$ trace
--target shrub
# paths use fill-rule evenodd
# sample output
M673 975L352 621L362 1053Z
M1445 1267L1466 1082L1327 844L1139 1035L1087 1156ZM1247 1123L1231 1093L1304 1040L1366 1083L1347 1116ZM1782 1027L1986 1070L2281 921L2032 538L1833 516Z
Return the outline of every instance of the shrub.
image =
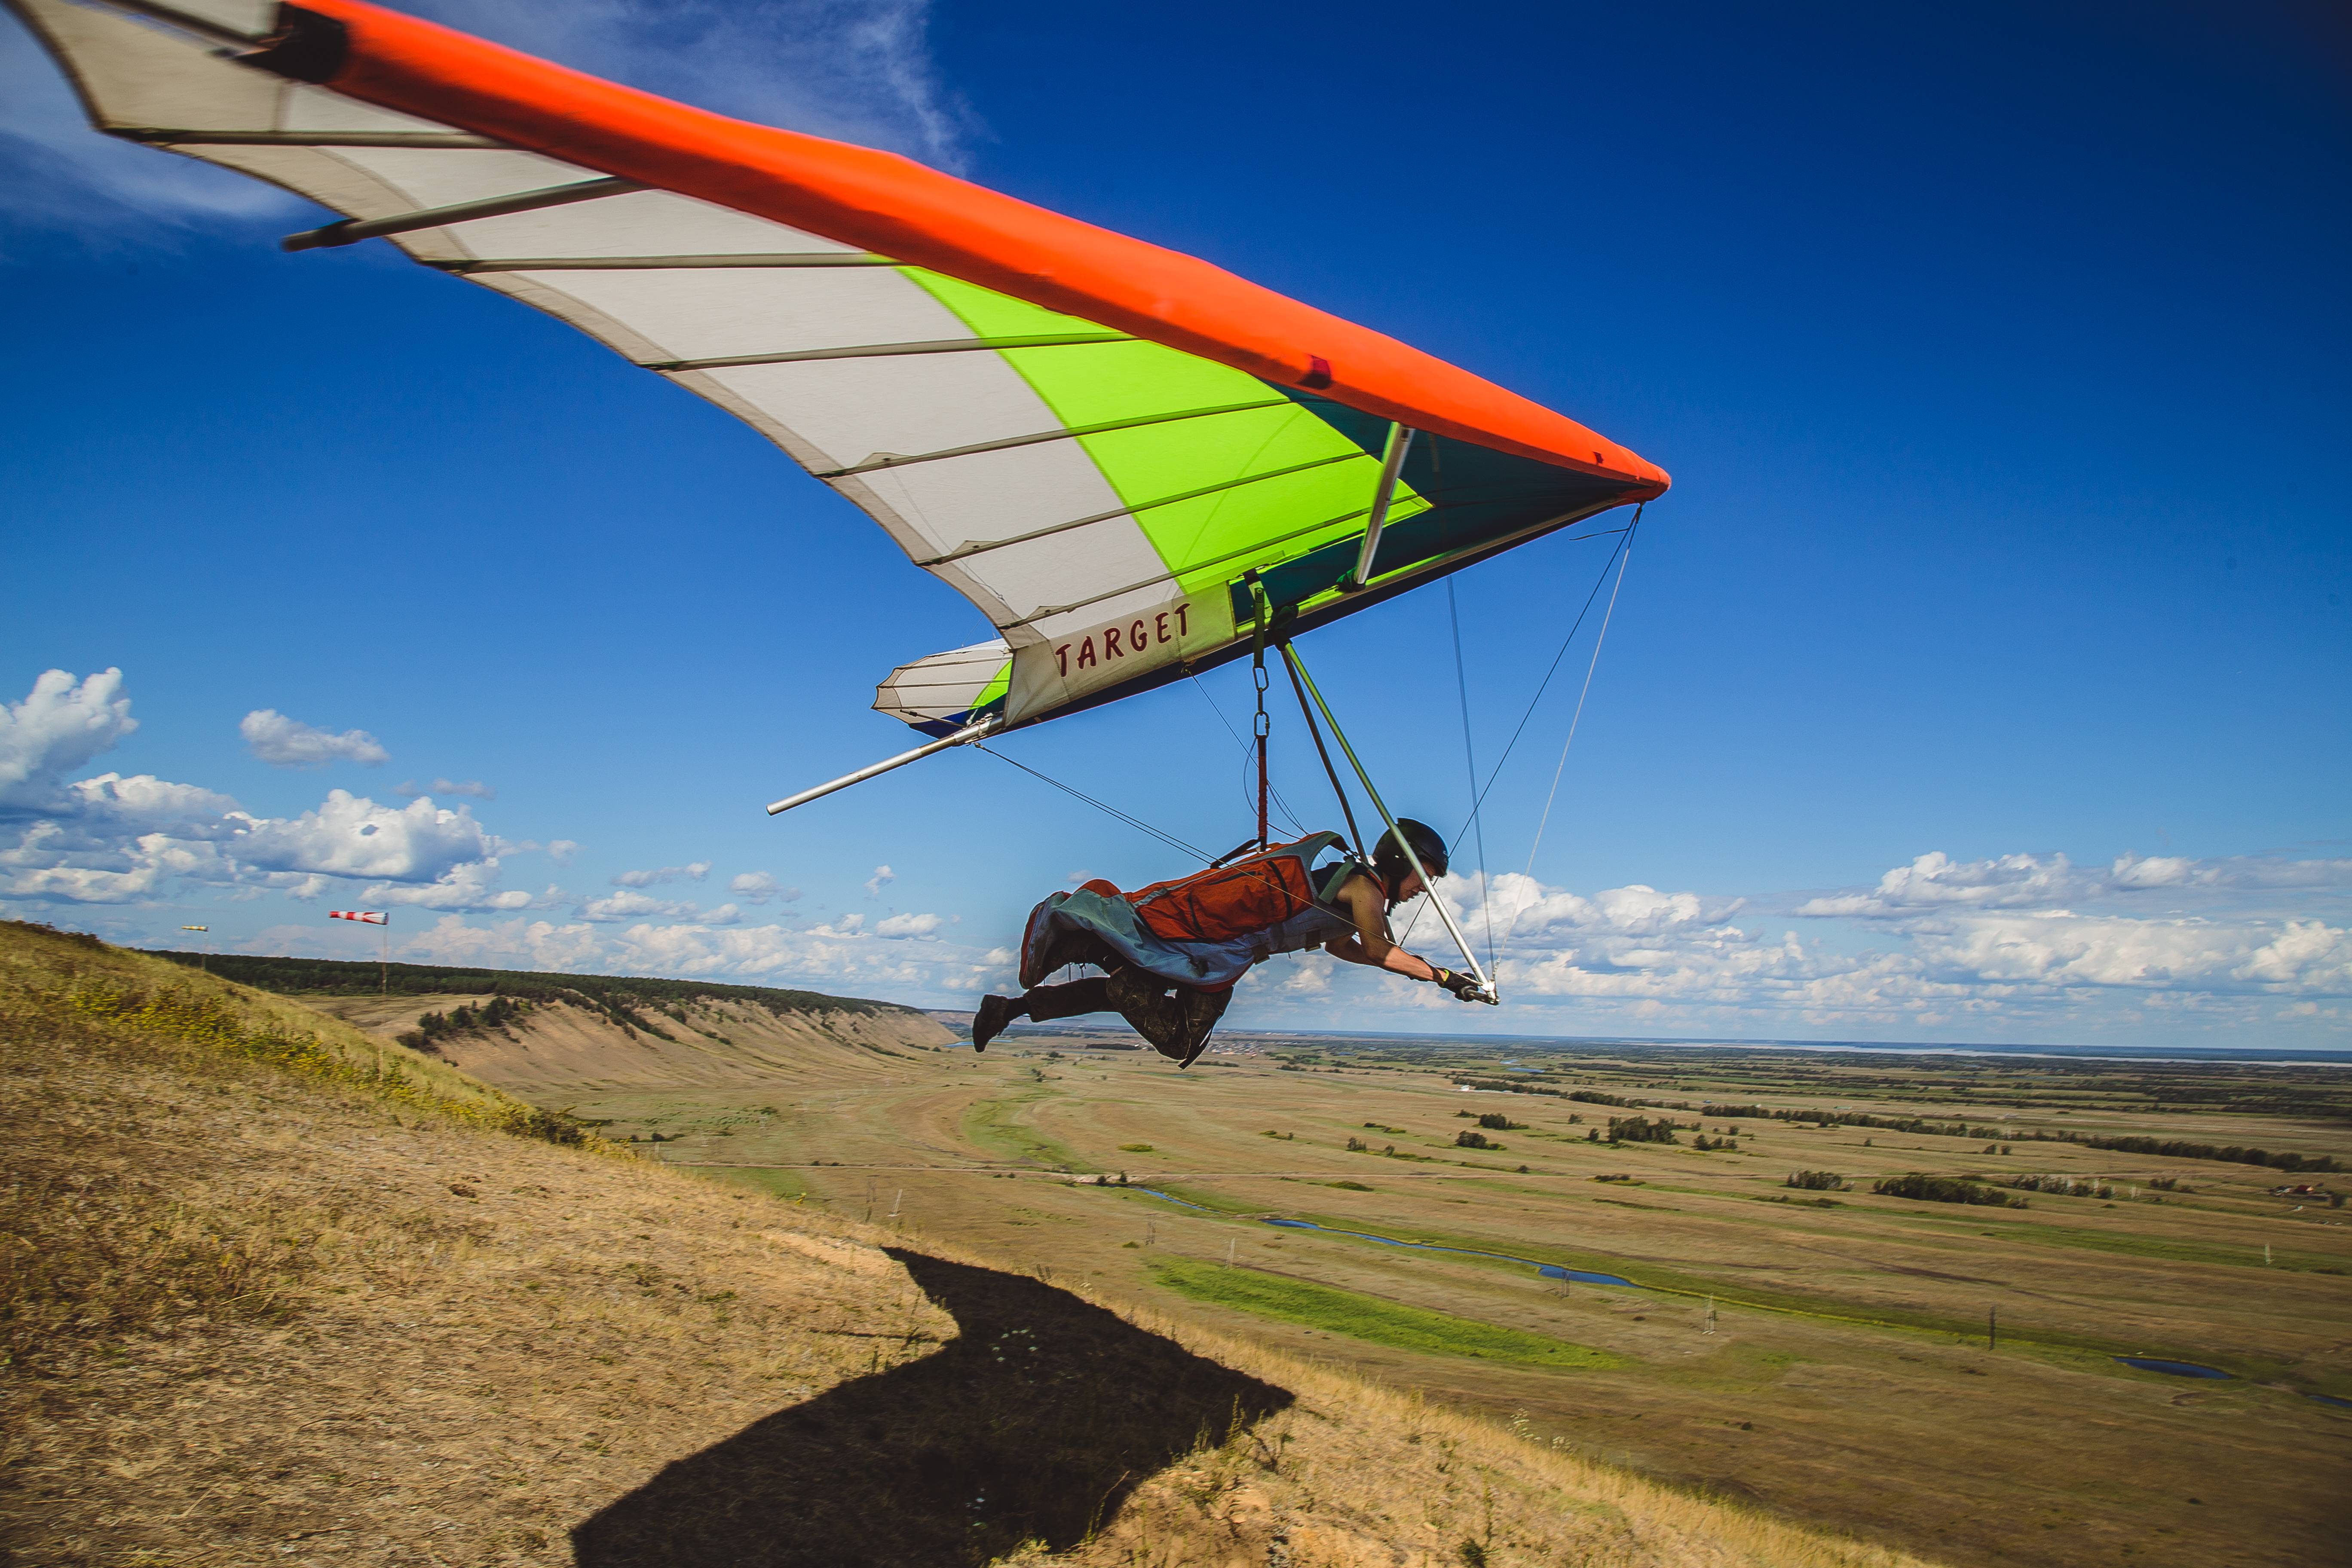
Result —
M1513 1121L1503 1112L1487 1112L1478 1115L1477 1121L1480 1127L1496 1131L1523 1130L1527 1124Z
M2115 1189L2111 1183L2095 1178L2080 1178L2060 1175L2035 1175L2011 1178L2001 1184L2012 1189L2106 1199L2114 1198Z
M1637 1116L1622 1118L1612 1117L1609 1119L1608 1140L1613 1142L1649 1142L1670 1144L1675 1142L1675 1125L1671 1120L1663 1117L1654 1120Z
M1504 1146L1491 1142L1481 1132L1465 1129L1458 1133L1455 1141L1456 1146L1472 1149L1498 1151Z
M1118 1146L1121 1152L1155 1152L1155 1146L1145 1142L1122 1144Z
M1846 1190L1850 1184L1841 1174L1823 1171L1798 1171L1790 1173L1784 1184L1788 1187L1795 1189L1822 1191Z
M2025 1207L2026 1199L2013 1197L1965 1178L1944 1178L1912 1173L1879 1181L1873 1185L1873 1193L1914 1200L1989 1206Z

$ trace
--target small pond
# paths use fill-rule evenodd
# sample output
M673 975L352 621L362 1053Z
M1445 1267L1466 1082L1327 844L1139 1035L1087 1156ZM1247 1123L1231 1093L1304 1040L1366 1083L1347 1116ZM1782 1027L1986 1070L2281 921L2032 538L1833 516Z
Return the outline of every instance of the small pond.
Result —
M2228 1379L2232 1375L2218 1369L2196 1363L2156 1358L2115 1356L2116 1361L2135 1368L2174 1375L2205 1379Z

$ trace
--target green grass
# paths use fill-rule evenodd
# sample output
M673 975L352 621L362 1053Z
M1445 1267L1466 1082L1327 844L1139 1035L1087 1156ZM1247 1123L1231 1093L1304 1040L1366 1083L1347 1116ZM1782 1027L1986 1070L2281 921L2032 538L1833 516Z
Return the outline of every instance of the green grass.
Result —
M1518 1330L1454 1316L1255 1269L1170 1258L1152 1265L1156 1282L1185 1297L1395 1348L1521 1364L1564 1368L1604 1368L1623 1364L1622 1359L1609 1352Z
M1042 1100L1059 1097L1056 1092L1041 1087L1030 1087L998 1099L977 1100L962 1116L962 1131L965 1137L983 1150L1004 1158L1083 1173L1096 1173L1100 1167L1080 1159L1071 1149L1029 1124L1013 1120L1020 1110Z

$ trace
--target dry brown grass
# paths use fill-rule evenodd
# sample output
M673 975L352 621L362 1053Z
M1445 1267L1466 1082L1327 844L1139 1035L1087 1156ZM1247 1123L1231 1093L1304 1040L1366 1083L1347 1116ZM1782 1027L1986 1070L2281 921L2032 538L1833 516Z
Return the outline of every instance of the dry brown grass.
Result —
M1738 1505L1683 1493L1567 1453L1521 1429L1507 1430L1347 1373L1128 1306L1128 1321L1293 1394L1296 1405L1255 1425L1232 1426L1140 1486L1098 1535L1060 1554L1034 1547L1006 1563L1097 1568L1458 1568L1464 1564L1571 1564L1621 1568L1923 1568L1923 1561L1907 1553L1822 1534Z
M1911 1560L1838 1542L1633 1479L1314 1365L1127 1310L937 1249L884 1252L884 1234L597 1151L504 1133L503 1096L429 1062L375 1077L373 1047L293 1006L148 961L18 927L0 929L0 1107L10 1153L0 1258L0 1326L10 1348L0 1403L0 1553L25 1564L373 1563L820 1564L1064 1561L1075 1564L1457 1564L1466 1563L1896 1568ZM310 1037L323 1056L252 1043Z

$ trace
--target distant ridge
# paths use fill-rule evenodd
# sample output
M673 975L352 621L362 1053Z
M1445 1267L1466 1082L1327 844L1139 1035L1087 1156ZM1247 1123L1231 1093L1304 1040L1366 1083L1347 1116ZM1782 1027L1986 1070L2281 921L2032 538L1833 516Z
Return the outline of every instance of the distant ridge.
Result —
M488 968L232 954L204 954L181 951L146 950L153 957L208 971L234 982L285 994L331 995L377 994L381 990L404 995L499 994L533 1000L589 999L604 1010L627 1012L630 1002L660 1003L708 996L748 1002L781 1013L919 1014L920 1010L897 1004L799 990L659 977L507 971Z

